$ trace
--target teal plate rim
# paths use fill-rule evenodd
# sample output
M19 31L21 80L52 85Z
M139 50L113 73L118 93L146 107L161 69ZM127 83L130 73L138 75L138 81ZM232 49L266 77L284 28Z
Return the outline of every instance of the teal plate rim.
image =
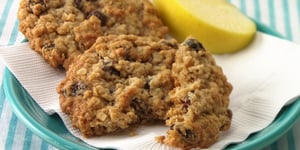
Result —
M47 115L35 102L10 71L6 68L4 71L3 85L6 97L13 111L21 122L34 133L44 140L56 147L60 149L72 149L91 150L100 149L91 146L83 142L70 134L57 114L51 115ZM272 123L264 129L256 133L252 134L243 142L229 145L224 149L241 149L245 150L249 149L260 149L265 147L273 143L289 130L297 120L300 115L300 102L298 98L295 102L283 108ZM283 38L283 36L261 23L256 22L257 30L275 36ZM110 148L102 148L105 149L112 149Z

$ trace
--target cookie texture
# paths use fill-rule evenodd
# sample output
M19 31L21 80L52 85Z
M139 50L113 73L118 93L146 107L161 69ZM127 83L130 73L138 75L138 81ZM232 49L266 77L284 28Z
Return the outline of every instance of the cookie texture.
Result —
M168 130L167 135L163 142L170 145L186 149L195 148L193 147L207 148L218 140L221 131L225 131L229 129L232 117L232 113L230 109L228 109L229 103L229 96L232 90L231 84L227 82L227 80L220 67L217 66L211 54L206 51L202 45L195 39L188 37L180 46L176 52L175 61L172 66L172 75L174 79L175 87L169 94L172 105L165 116L167 116L166 125L170 127L170 130Z
M169 129L165 136L159 137L159 142L170 145L187 149L198 147L203 148L207 148L218 140L221 131L227 130L230 126L232 114L228 107L229 103L229 96L232 90L232 85L227 80L220 67L217 66L213 58L202 46L197 40L190 38L180 44L171 39L164 39L157 41L147 37L141 37L133 35L110 35L108 36L99 37L93 45L79 57L78 62L71 65L64 80L60 84L57 88L59 95L60 104L62 111L69 115L72 121L73 125L81 131L83 135L87 137L119 132L128 128L133 125L150 122L154 120L162 120Z
M53 67L58 67L62 65L67 69L70 64L75 61L77 56L89 48L99 36L114 34L133 34L141 36L149 36L158 39L163 37L167 34L168 30L159 18L156 11L152 5L148 0L66 0L21 0L18 12L18 17L20 22L19 29L29 41L32 48L43 56L48 63Z

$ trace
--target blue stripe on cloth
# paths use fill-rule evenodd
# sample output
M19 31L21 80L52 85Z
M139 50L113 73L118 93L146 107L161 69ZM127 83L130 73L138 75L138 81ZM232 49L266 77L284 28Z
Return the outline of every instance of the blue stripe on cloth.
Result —
M33 135L31 131L30 130L26 128L25 136L24 137L23 150L29 150L31 146L31 140Z
M298 14L299 28L300 28L300 0L295 1L297 2L297 6ZM300 34L300 33L299 32L299 34Z
M4 23L7 19L8 14L10 10L10 8L12 5L13 0L8 0L5 9L0 20L0 27L3 27L1 28L0 29L0 38L3 31ZM18 34L18 26L19 24L17 19L16 22L14 26L13 30L11 34L10 39L8 44L10 45L14 44L17 38ZM0 117L2 113L2 109L5 98L5 95L3 85L1 85L0 94L1 101L0 102Z
M18 119L15 114L13 114L10 121L9 126L8 135L6 139L5 148L6 150L12 149L15 138L17 123L19 122ZM19 23L17 19L16 20L14 24L12 32L10 33L9 42L8 40L8 45L13 45L16 41L19 31L18 33L18 29ZM8 8L5 10L3 15L2 16L3 20L6 20L7 18L7 14L9 13L10 9L7 9L11 7L11 4L6 4L9 5L5 7ZM28 145L28 143L26 143L26 136L26 134L24 139L18 139L24 141L23 145ZM30 141L29 139L29 147L30 145L31 139ZM5 24L4 23L2 27L4 27ZM3 28L0 30L3 31ZM27 136L30 136L28 133ZM13 2L11 1L10 1L11 3ZM29 149L28 146L27 149ZM30 134L32 134L31 132Z
M3 27L1 28L0 29L0 38L2 36L3 30L5 28L3 28L6 22L10 8L11 8L13 1L14 0L8 0L5 6L5 8L2 15L0 19L0 27Z
M6 135L8 135L6 139L5 148L5 150L11 150L13 145L15 134L17 124L18 120L15 114L12 114L9 125L8 134Z
M43 140L41 146L41 150L48 150L49 146L49 144Z
M261 9L260 5L259 0L254 0L254 4L255 16L254 15L255 19L255 20L260 21L261 21L261 13L260 9Z
M1 84L0 91L0 116L2 116L3 106L4 105L5 95L4 91L3 84ZM2 80L1 78L0 80Z
M13 45L15 43L18 36L19 31L18 33L19 29L18 31L19 22L20 21L16 20L14 25L13 30L10 37L8 45Z
M291 28L290 22L291 24L290 20L290 16L289 13L288 9L289 11L289 5L288 7L289 3L288 5L289 1L287 0L283 0L284 19L285 27L285 34L287 39L289 40L293 40Z
M240 9L242 13L246 14L247 12L245 0L240 0Z
M296 150L294 137L293 132L293 131L291 128L287 133L288 148L290 150Z
M270 23L271 28L276 29L276 22L275 11L274 4L274 0L268 0L269 11L269 15Z

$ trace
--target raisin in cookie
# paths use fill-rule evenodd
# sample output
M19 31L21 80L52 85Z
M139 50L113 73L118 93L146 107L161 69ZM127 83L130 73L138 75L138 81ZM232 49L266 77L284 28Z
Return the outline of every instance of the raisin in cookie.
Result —
M64 0L21 0L18 15L20 22L19 29L29 41L32 48L43 56L48 63L53 67L57 67L62 65L67 69L69 65L73 62L78 55L82 53L92 45L99 36L111 34L133 34L143 36L150 36L154 38L162 38L168 33L167 28L158 17L156 11L152 5L148 0Z
M180 47L176 52L176 57L172 67L172 74L174 81L175 88L169 93L169 98L173 105L169 110L166 115L167 116L166 125L170 127L165 138L163 138L163 142L170 145L186 149L195 148L193 147L207 148L218 140L221 131L229 130L232 116L231 110L228 109L229 103L229 96L232 90L232 86L228 82L222 71L221 67L217 66L211 54L208 53L198 41L192 38L188 38Z
M72 64L67 72L66 79L61 83L57 89L60 95L60 104L63 111L69 115L75 127L80 129L83 135L87 136L100 135L125 129L131 125L156 119L164 120L169 107L168 96L168 92L174 88L174 83L171 68L174 61L177 44L175 40L161 40L157 43L148 37L140 37L133 35L121 35L119 36L112 35L99 37L93 46L83 54L79 58L78 62Z
M165 137L161 137L159 142L178 147L187 149L195 147L205 148L217 141L221 131L226 131L230 126L232 112L228 108L229 98L232 88L228 82L220 67L217 66L212 56L206 52L200 43L194 39L190 38L181 44L173 40L161 40L157 42L150 38L132 35L108 36L99 37L92 47L79 57L78 63L72 64L67 72L67 76L58 87L57 90L60 96L60 105L63 111L69 115L75 127L79 129L83 135L88 136L101 135L126 129L130 126L154 120L160 120L165 121L165 124L170 127Z

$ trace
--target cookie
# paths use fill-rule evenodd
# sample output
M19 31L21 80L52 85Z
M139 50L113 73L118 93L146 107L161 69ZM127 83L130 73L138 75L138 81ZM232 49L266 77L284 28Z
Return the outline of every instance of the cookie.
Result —
M207 148L218 140L221 131L225 131L229 129L232 117L232 113L230 109L228 109L229 103L229 96L232 90L232 86L227 80L220 67L217 66L212 55L205 50L201 43L192 38L189 38L184 41L176 52L175 61L172 66L172 75L174 79L174 83L175 87L169 94L172 105L166 115L167 116L166 125L170 127L170 130L168 130L167 135L162 142L167 144L185 149L189 149L197 147L203 148Z
M63 112L69 114L74 126L80 129L83 135L88 136L101 135L125 129L132 125L137 124L155 119L165 119L165 115L169 107L168 97L167 93L174 88L174 82L172 76L171 68L174 61L175 51L174 47L177 47L177 42L173 40L161 40L157 42L148 37L140 37L133 35L121 35L119 36L112 35L108 36L99 37L93 46L83 54L79 58L77 63L72 64L67 72L66 79L58 86L57 90L59 93L60 105Z
M113 1L109 0L21 0L18 12L18 17L20 22L19 29L29 41L32 48L43 56L48 63L53 67L58 67L62 65L67 69L70 64L74 61L76 61L76 57L89 48L99 36L114 34L133 34L141 36L149 36L157 39L165 37L168 31L167 27L163 25L162 21L159 18L156 11L152 5L148 0L117 0Z
M166 125L169 129L164 137L160 137L160 142L166 144L187 149L195 147L205 148L217 141L221 131L227 130L230 126L232 113L228 108L229 98L232 88L219 66L217 66L212 56L207 52L197 40L189 38L181 44L171 39L164 39L157 41L147 37L141 37L133 35L111 35L107 36L99 37L91 48L83 53L79 58L77 63L72 64L67 72L66 78L61 82L57 88L59 95L60 104L62 111L69 115L74 126L80 130L83 135L88 137L123 131L131 126L149 122L156 120L164 121Z

